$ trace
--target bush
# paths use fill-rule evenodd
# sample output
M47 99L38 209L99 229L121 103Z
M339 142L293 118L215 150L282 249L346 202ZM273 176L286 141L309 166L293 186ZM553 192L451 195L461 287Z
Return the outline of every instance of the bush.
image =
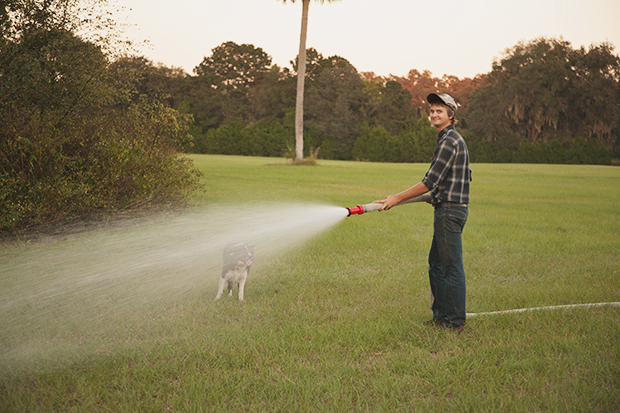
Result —
M411 162L430 163L432 159L437 141L437 131L431 124L427 117L423 116L404 132L400 136L402 159L403 162Z
M601 141L593 139L587 141L581 137L576 137L570 141L566 152L568 163L577 164L611 164L612 156L612 151L606 149Z
M127 98L132 94L118 85L125 84L112 76L107 58L97 46L82 40L65 30L36 28L13 39L4 38L4 45L0 52L0 182L0 231L9 232L67 220L94 213L111 212L155 205L177 205L183 203L189 193L198 187L198 173L189 160L178 154L192 142L187 128L192 118L147 99Z
M366 122L361 127L361 134L356 140L353 147L352 154L356 159L365 161L378 162L386 161L389 162L396 162L399 154L398 147L398 140L391 135L387 130L380 126L371 129Z
M429 162L431 161L436 143L436 130L430 124L427 118L423 117L408 127L406 131L396 136L392 136L387 130L380 126L371 129L367 123L363 123L360 129L360 135L355 142L353 150L353 156L360 160L379 162Z
M470 162L475 163L491 163L495 162L495 151L490 143L483 139L477 136L472 132L468 130L462 130L461 133L467 144L470 157Z
M161 106L151 107L133 106L124 111L98 115L95 121L80 125L72 124L61 138L52 139L49 126L36 121L37 134L28 134L29 139L18 135L0 142L0 151L6 155L0 163L0 231L12 231L67 220L89 214L124 210L156 205L180 205L198 185L198 171L193 168L190 160L178 154L178 145L187 129L187 119L172 110Z
M289 127L279 120L274 121L269 124L261 122L246 126L241 120L236 120L227 125L209 130L195 139L196 145L193 151L199 153L254 156L277 157L282 156L286 150L287 142L294 138L294 133Z
M513 153L512 162L517 163L536 163L559 164L603 164L607 165L611 163L612 156L612 152L606 149L600 141L594 139L587 141L581 137L575 137L564 145L557 140L553 140L547 143L541 142L534 144L527 142L522 142L519 146L518 150Z

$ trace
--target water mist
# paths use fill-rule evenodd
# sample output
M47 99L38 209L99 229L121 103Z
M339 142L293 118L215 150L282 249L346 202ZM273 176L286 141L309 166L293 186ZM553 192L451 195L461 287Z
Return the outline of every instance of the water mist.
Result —
M49 362L87 353L105 351L116 348L119 342L149 340L148 318L168 306L182 302L192 295L209 300L214 299L222 263L222 252L226 243L239 241L255 245L255 266L284 250L300 244L348 216L346 208L307 204L273 205L257 205L211 208L200 212L135 221L103 230L94 230L63 238L52 238L27 245L7 246L0 250L0 370L18 369L38 361Z

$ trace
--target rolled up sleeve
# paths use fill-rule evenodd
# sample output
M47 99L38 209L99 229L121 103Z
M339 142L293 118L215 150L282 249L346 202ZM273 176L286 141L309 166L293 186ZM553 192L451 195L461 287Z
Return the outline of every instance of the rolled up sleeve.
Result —
M432 192L445 178L453 164L456 153L454 150L453 143L445 138L436 148L433 160L425 176L422 181Z

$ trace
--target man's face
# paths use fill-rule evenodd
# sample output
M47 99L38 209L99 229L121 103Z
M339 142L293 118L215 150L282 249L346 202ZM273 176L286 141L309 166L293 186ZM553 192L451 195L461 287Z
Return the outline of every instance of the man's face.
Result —
M450 124L451 124L451 120L446 107L442 105L433 103L435 104L431 104L430 113L429 117L432 124L435 128L439 131L443 129Z

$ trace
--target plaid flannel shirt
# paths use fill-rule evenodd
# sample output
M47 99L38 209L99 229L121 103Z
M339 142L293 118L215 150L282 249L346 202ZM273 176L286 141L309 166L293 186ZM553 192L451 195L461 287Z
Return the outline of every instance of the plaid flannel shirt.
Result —
M469 156L467 146L464 140L456 130L453 125L449 125L437 134L437 143L433 157L428 171L422 181L431 190L431 203L436 204L442 202L449 202L469 204L469 190L472 179L472 175L469 163Z

